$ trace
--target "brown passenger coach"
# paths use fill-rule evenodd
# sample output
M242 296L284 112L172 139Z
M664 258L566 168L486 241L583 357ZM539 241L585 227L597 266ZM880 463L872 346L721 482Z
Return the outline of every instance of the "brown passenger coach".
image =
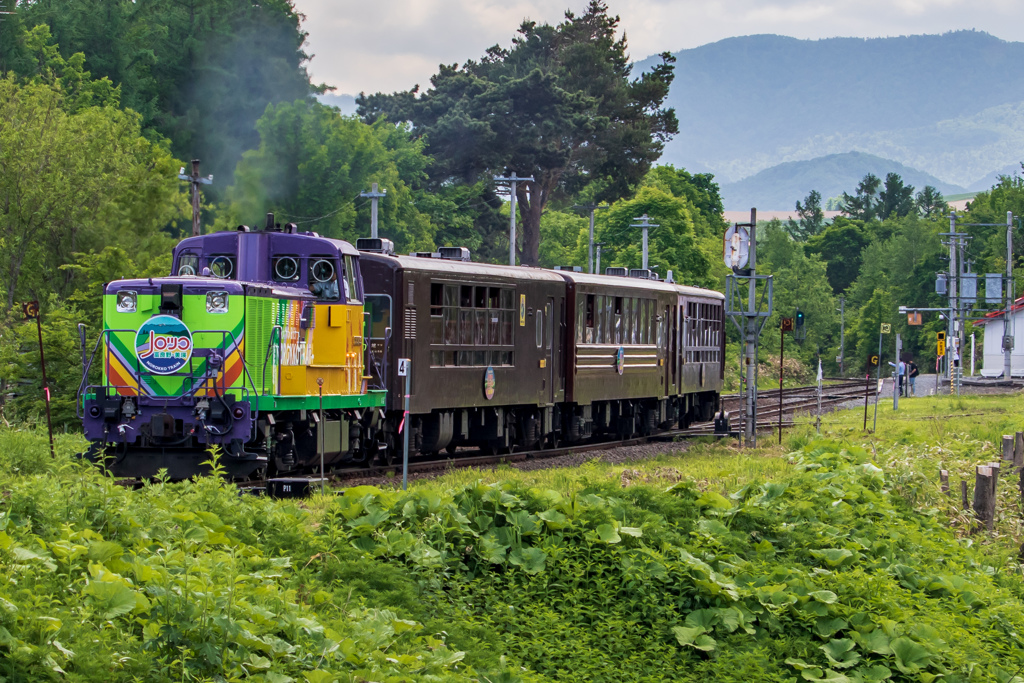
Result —
M487 451L535 448L595 438L627 437L711 419L718 408L724 373L724 341L723 294L661 281L642 271L643 278L472 263L465 248L442 248L438 253L393 256L387 240L359 240L367 310L370 383L388 390L384 432L388 445L400 443L399 430L409 426L411 454L426 454L475 445ZM398 358L411 358L410 415L404 417L405 378L397 377Z

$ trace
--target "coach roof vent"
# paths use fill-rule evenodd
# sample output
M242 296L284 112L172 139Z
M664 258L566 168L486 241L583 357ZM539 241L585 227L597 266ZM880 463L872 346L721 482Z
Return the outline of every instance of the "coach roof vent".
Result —
M630 269L628 275L629 277L634 278L652 280L658 280L658 276L654 271L647 269Z
M440 247L438 251L439 258L443 259L467 262L471 261L470 250L465 247Z
M357 238L356 245L357 250L365 252L376 253L387 255L394 255L394 243L390 240L382 238Z
M605 271L605 275L616 276L624 277L627 276L627 269L622 267L607 267Z
M409 256L413 257L424 258L439 258L439 254L435 252L418 251L412 251L414 252L409 252Z
M582 267L578 266L555 266L553 270L559 271L578 272L582 272Z

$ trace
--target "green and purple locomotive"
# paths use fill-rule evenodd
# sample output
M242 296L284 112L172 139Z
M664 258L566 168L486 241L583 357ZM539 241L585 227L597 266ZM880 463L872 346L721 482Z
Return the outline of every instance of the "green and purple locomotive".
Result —
M299 231L293 223L280 228L269 215L266 230L251 231L248 227L185 239L174 249L172 273L169 277L113 281L104 290L102 331L83 372L98 363L102 369L99 383L82 382L79 402L86 437L93 443L87 456L106 465L114 476L152 477L165 468L171 478L186 478L200 472L212 446L221 448L220 463L233 478L314 468L323 453L325 465L371 461L379 454L379 424L386 392L370 388L364 339L364 298L358 251L346 242Z

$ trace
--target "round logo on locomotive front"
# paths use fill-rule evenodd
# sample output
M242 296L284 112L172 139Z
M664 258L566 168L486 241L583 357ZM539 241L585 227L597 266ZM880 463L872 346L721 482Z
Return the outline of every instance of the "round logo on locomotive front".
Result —
M484 371L483 387L484 395L487 400L490 400L494 397L496 384L495 375L493 367L489 366Z
M174 373L186 365L191 357L193 348L193 342L190 330L181 320L169 315L158 315L149 319L138 329L135 341L135 351L140 364L147 370L155 374L165 375Z
M621 375L624 373L625 361L625 352L624 347L620 346L616 351L615 362L615 366L618 374Z

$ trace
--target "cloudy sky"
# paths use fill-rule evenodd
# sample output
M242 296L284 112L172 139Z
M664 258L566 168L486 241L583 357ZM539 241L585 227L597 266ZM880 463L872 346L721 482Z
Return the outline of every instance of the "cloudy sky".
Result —
M440 63L460 63L480 56L487 47L496 44L507 46L522 20L558 23L565 9L581 12L587 0L372 0L294 0L298 10L307 17L303 28L309 33L307 51L315 56L310 66L314 81L336 86L338 94L408 89L417 84L426 85ZM1024 41L1024 3L1019 0L699 0L607 0L612 12L620 15L633 59L638 60L655 53L690 48L733 36L771 33L811 39L839 36L873 37L942 32L970 28L986 31L1005 40Z

